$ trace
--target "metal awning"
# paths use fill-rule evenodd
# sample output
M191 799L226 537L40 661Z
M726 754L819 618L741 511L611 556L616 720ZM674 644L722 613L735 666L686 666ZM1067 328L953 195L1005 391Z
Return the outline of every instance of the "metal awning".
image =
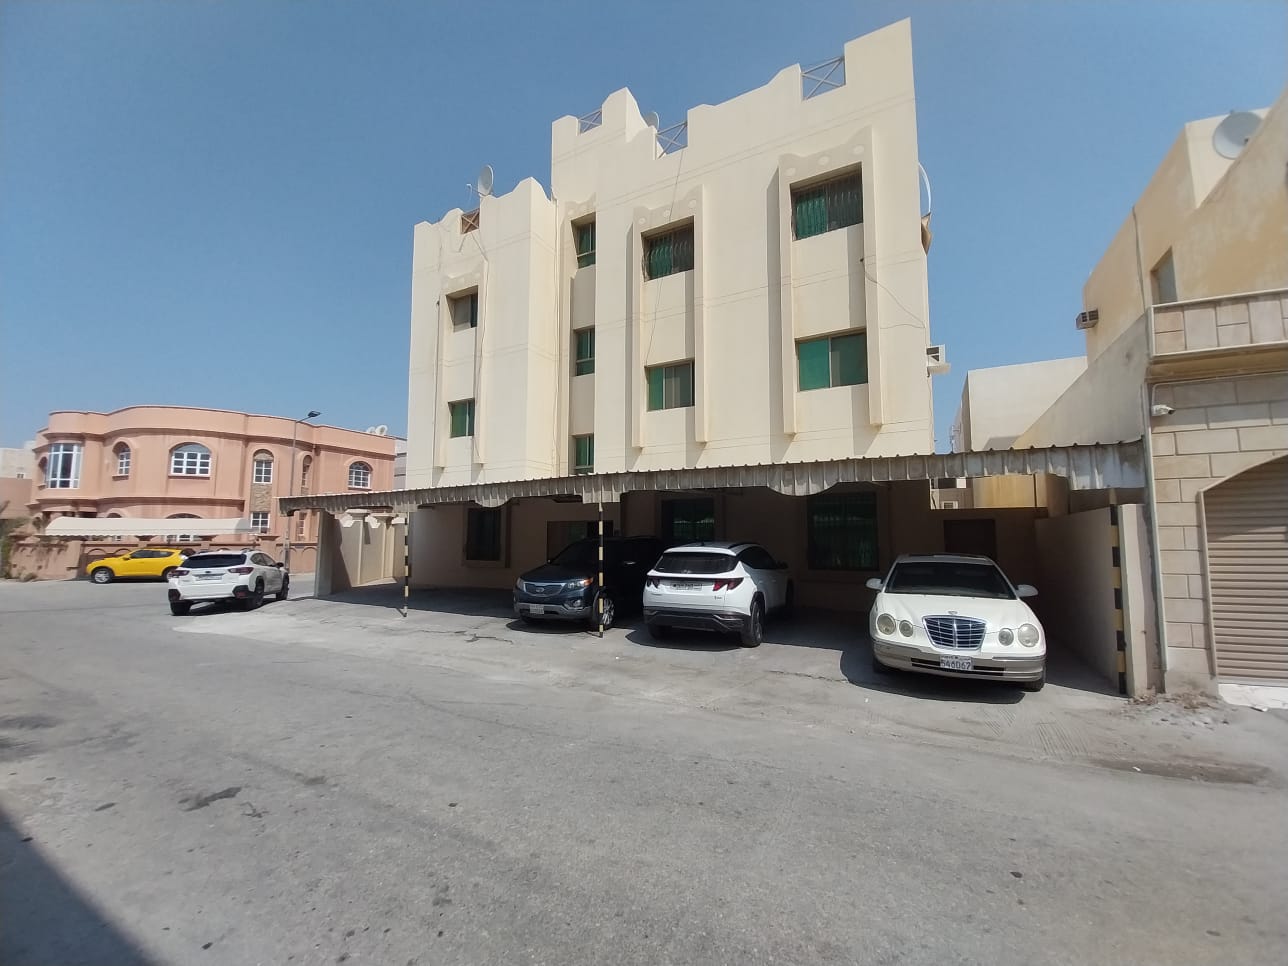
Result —
M84 536L152 536L183 533L210 535L247 534L257 532L248 518L209 519L188 517L172 518L134 518L112 517L83 518L67 516L50 521L41 532L47 536L79 537Z
M387 507L397 510L440 504L474 503L495 508L511 499L537 497L571 497L587 503L618 502L624 493L643 491L683 491L753 487L765 487L790 496L814 495L842 483L878 483L1045 473L1066 477L1072 490L1137 489L1145 485L1143 445L1140 439L1128 442L913 456L901 456L749 466L713 467L602 474L388 491L306 495L280 499L280 510L288 515L298 510L319 509L338 514L349 509Z

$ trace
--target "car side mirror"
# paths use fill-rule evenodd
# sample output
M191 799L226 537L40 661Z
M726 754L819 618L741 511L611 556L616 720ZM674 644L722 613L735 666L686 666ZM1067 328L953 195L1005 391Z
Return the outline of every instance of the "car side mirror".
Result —
M1018 596L1021 598L1031 598L1038 595L1038 590L1030 584L1019 584L1016 589Z
M876 591L882 591L884 588L884 581L880 578L871 578L866 581L866 588Z

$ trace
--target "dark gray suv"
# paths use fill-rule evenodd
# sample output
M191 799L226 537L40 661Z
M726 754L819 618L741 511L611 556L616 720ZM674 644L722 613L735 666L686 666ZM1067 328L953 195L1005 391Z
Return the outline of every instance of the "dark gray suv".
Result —
M596 597L600 596L598 581L598 539L592 538L573 542L548 562L521 575L515 584L513 592L514 613L523 621L548 620L580 621L597 627ZM662 554L665 545L656 537L605 538L604 568L603 623L606 628L613 625L618 610L639 610L646 575Z

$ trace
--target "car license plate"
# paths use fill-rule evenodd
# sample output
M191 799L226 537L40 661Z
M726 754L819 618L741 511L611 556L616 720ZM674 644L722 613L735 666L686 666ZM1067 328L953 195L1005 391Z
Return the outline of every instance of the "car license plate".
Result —
M202 574L198 575L198 580L217 580L221 579L222 575L218 574Z
M670 590L684 592L692 589L692 585L687 582L667 582L665 586Z
M528 605L528 612L533 615L542 615L546 613L546 607L543 605Z
M970 657L952 656L941 656L940 661L940 667L944 669L962 671L969 671L973 670L973 661Z

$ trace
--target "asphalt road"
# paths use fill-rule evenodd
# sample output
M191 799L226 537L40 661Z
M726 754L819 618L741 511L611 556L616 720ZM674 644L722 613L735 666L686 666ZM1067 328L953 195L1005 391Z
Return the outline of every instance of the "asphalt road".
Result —
M604 964L630 963L1223 964L1283 962L1288 945L1288 808L1282 756L1288 721L1229 709L1124 711L1115 699L1050 688L1006 706L998 692L870 684L824 668L851 660L848 651L645 647L627 631L601 643L579 632L524 630L497 613L471 613L468 602L403 618L386 608L301 600L241 613L170 617L159 585L0 584L0 961L4 966L149 963ZM1147 747L1141 768L1121 753Z

